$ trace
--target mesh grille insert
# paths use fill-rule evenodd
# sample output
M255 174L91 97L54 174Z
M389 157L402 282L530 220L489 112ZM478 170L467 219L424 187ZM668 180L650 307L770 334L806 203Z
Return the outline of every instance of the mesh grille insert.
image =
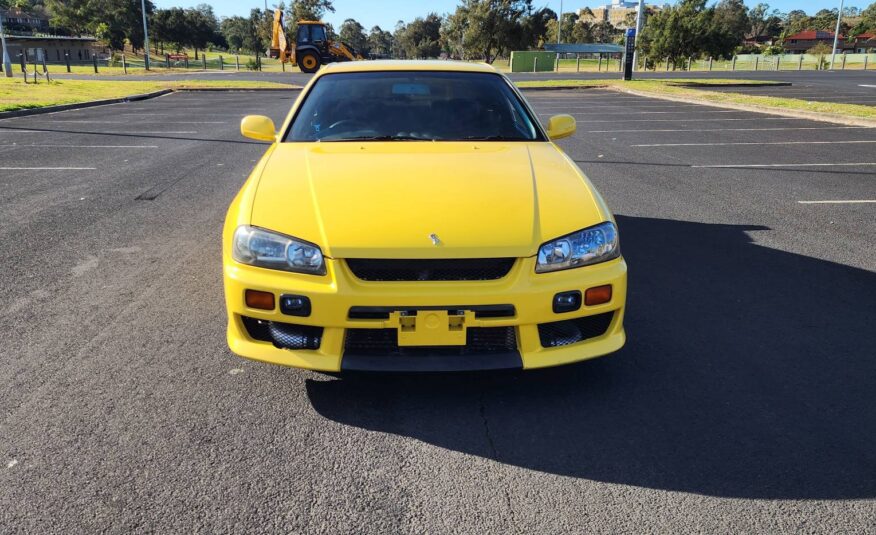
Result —
M279 348L296 350L307 349L312 350L319 349L324 328L318 327L268 321L247 317L242 317L243 323L250 337L256 340L270 342Z
M347 259L346 264L357 278L368 281L458 281L495 280L503 278L509 273L515 262L515 258L488 258L481 259Z
M473 327L466 330L466 346L398 346L397 329L346 329L345 351L362 355L387 356L412 356L439 353L445 355L472 356L494 354L501 354L518 351L515 327Z
M538 325L539 336L542 347L559 347L576 343L603 335L608 329L615 313L609 312L601 314L542 324Z

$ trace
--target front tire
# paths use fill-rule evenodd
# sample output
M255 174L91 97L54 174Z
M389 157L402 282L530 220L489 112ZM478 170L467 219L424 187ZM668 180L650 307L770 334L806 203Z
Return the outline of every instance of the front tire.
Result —
M304 52L301 56L299 62L299 67L302 72L307 73L314 73L318 71L320 66L320 59L315 53L311 52Z

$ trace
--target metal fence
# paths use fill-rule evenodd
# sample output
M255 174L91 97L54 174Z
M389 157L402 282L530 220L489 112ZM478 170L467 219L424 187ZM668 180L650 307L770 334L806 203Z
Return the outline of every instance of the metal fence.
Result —
M641 61L639 67L655 71L667 70L708 71L780 71L803 70L863 70L876 68L876 54L837 54L831 66L831 55L795 54L773 55L746 54L735 56L731 59L721 60L709 58L690 58L680 61L672 62L669 58L658 63L648 62L644 65Z
M792 54L770 55L744 54L728 59L699 58L693 57L675 60L667 59L656 62L640 59L638 65L638 69L658 72L665 71L755 71L826 70L876 70L876 54L836 54L834 66L830 65L831 55ZM503 69L513 72L604 72L621 71L622 61L618 54L559 54L548 52L521 52L513 51L509 65Z
M46 73L53 74L63 73L86 74L126 74L146 71L145 58L139 57L132 58L122 55L109 58L99 58L95 56L86 60L66 55L60 60L47 60L45 56L38 59L19 54L13 59L13 73L33 73L35 68L40 74ZM209 58L201 54L197 60L188 56L167 54L163 56L150 56L149 71L271 71L275 72L298 71L297 67L282 63L277 59L249 56L227 55L214 55Z

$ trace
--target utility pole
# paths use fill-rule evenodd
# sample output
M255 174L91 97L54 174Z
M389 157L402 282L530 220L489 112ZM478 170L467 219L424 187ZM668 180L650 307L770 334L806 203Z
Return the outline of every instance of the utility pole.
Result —
M563 7L563 2L564 1L560 0L560 11L558 17L558 29L557 44L559 45L561 42L562 25Z
M11 61L9 55L2 24L2 16L0 16L0 45L2 45L3 51L3 67L6 77L10 78L13 77Z
M634 40L634 44L637 44L642 29L644 14L644 9L645 7L644 0L639 0L636 20L636 24ZM633 71L637 70L638 51L636 47L633 54Z
M145 69L148 71L150 69L149 46L148 32L147 23L147 15L145 5L145 0L141 0L142 16L143 21L144 37L144 49L145 53L144 60Z
M838 45L838 41L840 29L840 25L842 17L843 5L843 0L840 0L840 4L839 8L837 21L833 46L831 58L830 70L833 71L834 69L834 63L836 51Z

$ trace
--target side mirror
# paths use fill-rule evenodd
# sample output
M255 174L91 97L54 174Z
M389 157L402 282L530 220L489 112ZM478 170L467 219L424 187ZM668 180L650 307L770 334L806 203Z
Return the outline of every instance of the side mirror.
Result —
M250 115L245 117L241 121L240 130L242 135L249 138L261 141L266 141L273 142L276 138L276 132L274 123L269 117L258 115Z
M576 132L576 120L571 115L565 114L552 116L550 119L547 126L547 133L551 140L555 140L571 136Z

